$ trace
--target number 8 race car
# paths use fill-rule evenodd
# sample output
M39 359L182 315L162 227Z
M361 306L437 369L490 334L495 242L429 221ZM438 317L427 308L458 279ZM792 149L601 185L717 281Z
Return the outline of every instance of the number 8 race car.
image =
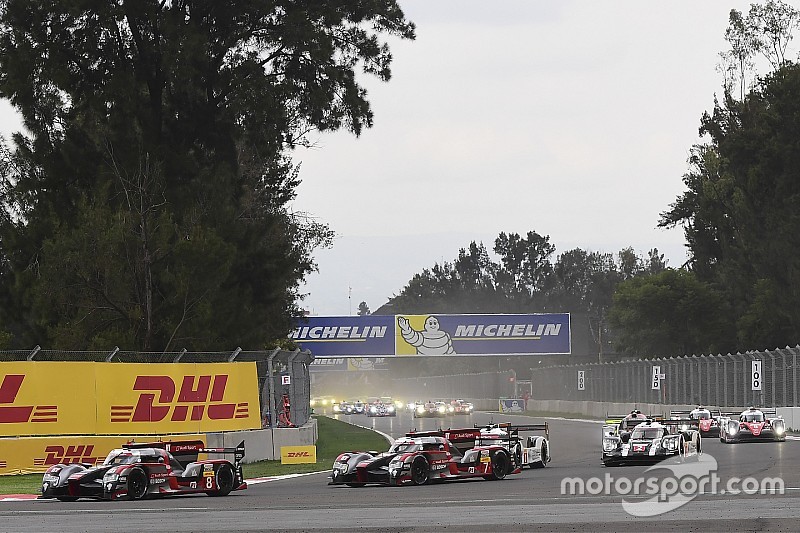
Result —
M75 501L81 498L117 500L122 499L135 500L153 496L166 496L179 494L204 493L210 496L224 496L235 490L246 489L240 462L244 455L244 440L235 448L206 448L202 441L174 441L123 445L121 449L112 450L100 467L87 464L60 464L49 467L43 477L41 498L56 498L62 501ZM200 453L235 454L234 464L224 459L197 460Z

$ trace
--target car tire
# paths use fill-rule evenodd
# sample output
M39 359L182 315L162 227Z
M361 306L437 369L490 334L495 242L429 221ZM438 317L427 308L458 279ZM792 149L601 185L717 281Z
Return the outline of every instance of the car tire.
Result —
M128 474L127 486L129 499L134 500L139 500L144 498L147 494L149 481L146 472L141 468L133 468Z
M541 464L531 464L531 468L542 468L546 467L546 465L549 459L549 453L547 441L546 440L542 442L541 455Z
M498 451L491 457L492 473L488 476L484 476L485 479L494 480L501 480L505 478L508 473L510 465L510 459L506 453L502 451Z
M414 485L424 485L429 482L430 474L430 467L427 459L423 456L417 456L412 462L410 472L411 480Z
M215 497L228 495L233 490L235 482L235 474L232 467L226 464L222 464L217 470L215 474L215 480L217 488L216 490L207 492L208 495Z

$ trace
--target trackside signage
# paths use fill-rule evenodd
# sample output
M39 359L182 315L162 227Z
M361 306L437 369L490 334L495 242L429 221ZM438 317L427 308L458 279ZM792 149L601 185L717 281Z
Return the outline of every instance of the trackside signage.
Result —
M179 440L200 440L205 442L205 435L190 435L172 436L166 435L145 437L128 435L129 436L79 436L0 438L0 475L39 473L43 472L50 466L61 463L66 464L80 463L98 465L102 463L110 451L128 442L135 441L139 442Z
M0 436L159 434L238 430L260 428L260 411L255 363L190 363L140 364L85 362L5 362L0 370Z
M304 445L302 446L281 446L281 464L287 464L317 463L317 462L315 445Z
M382 357L432 355L510 355L571 354L570 314L566 313L555 314L534 314L460 315L438 314L422 315L311 317L302 320L288 336L304 349L308 349L318 358L353 357Z

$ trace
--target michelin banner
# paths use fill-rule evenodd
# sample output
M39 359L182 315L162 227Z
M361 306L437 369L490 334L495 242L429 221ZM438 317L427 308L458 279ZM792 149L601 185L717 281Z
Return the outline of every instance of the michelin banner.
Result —
M317 358L370 357L480 355L538 355L571 353L570 317L568 313L542 314L451 315L445 314L423 315L310 317L304 318L288 336L304 350L308 349Z

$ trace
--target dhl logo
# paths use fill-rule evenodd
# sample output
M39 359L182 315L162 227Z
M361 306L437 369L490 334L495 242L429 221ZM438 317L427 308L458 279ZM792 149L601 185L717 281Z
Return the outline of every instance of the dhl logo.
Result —
M105 457L102 457L93 455L94 445L80 445L68 446L50 445L45 448L45 458L34 458L34 466L45 466L59 464L71 464L88 463L94 465L101 463Z
M286 453L288 458L305 457L311 457L311 454L307 451L305 451L295 452L290 451Z
M58 407L53 405L47 405L7 406L2 404L13 404L15 401L25 378L25 374L6 374L0 385L0 423L17 423L38 422L57 422L58 418Z
M133 387L133 391L148 391L140 393L136 406L111 405L110 422L159 422L166 419L176 422L202 420L206 415L209 420L224 420L249 417L248 402L236 403L211 403L223 401L228 378L226 374L219 375L184 376L176 399L176 384L170 376L137 376Z

